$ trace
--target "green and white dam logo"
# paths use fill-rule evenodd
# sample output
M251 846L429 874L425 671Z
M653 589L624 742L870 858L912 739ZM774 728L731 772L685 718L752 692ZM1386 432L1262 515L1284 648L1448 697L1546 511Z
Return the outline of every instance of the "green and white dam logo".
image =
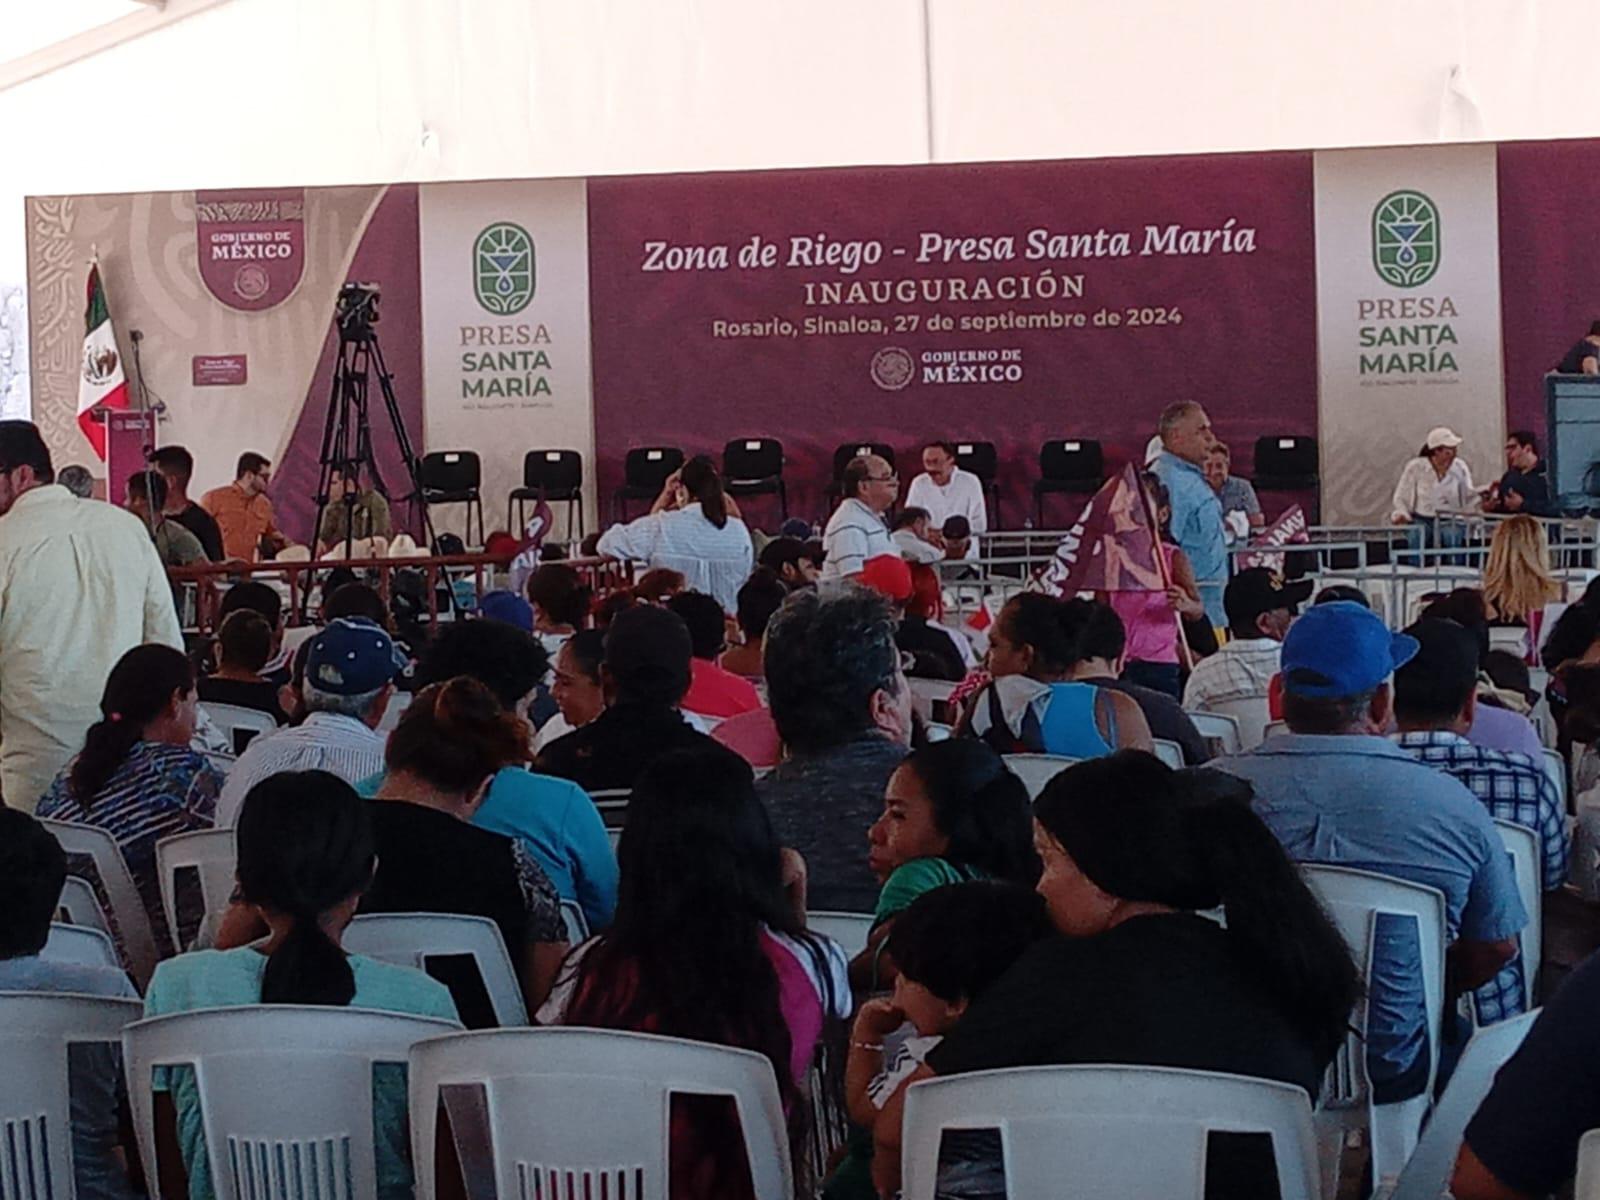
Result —
M1429 280L1436 273L1440 260L1440 216L1437 206L1427 195L1415 190L1403 189L1390 193L1377 203L1372 216L1372 243L1373 265L1380 278L1392 285L1405 288L1417 287Z
M473 251L473 281L477 300L486 311L497 316L510 316L523 310L533 298L536 281L534 243L529 234L517 224L510 222L496 222L483 229L475 240Z

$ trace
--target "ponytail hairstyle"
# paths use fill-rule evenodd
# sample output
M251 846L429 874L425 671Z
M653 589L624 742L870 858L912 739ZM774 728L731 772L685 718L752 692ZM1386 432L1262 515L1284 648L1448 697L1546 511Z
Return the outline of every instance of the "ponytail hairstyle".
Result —
M1224 909L1227 936L1240 969L1312 1046L1322 1062L1330 1059L1346 1035L1350 1013L1360 992L1360 978L1344 942L1276 838L1252 810L1250 784L1209 769L1174 772L1148 754L1135 750L1073 765L1050 782L1035 803L1034 816L1100 890L1123 900L1151 902L1189 910Z
M347 782L323 770L273 774L256 784L247 794L236 826L237 878L242 898L249 904L269 908L292 919L290 931L268 958L262 984L261 1003L348 1006L355 993L355 978L344 951L321 926L327 911L365 890L371 880L376 862L374 837L367 805Z
M1019 646L1027 646L1033 651L1032 672L1044 676L1065 674L1078 660L1075 626L1061 599L1039 592L1024 592L1012 597L1002 608L999 619L1009 640Z
M100 704L102 717L86 733L84 747L71 767L68 784L81 803L88 805L104 787L152 722L163 715L176 695L180 700L195 688L193 668L184 653L163 645L147 644L131 648L116 662L107 679Z
M1042 869L1033 845L1033 818L1026 787L993 748L978 739L960 738L925 745L909 755L902 765L915 774L931 804L935 825L949 842L944 858L958 866L972 867L989 878L1034 887Z
M425 687L407 708L388 741L384 758L387 769L408 771L444 793L467 794L504 767L520 765L529 759L531 735L525 720L506 710L486 684L465 675Z
M729 520L723 484L710 457L703 455L696 455L682 469L680 480L687 492L701 504L703 515L718 529L724 528Z

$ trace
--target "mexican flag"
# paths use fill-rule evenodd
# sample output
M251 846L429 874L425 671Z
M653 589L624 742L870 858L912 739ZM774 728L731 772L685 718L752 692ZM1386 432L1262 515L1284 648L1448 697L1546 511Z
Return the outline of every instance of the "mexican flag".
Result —
M96 411L103 408L125 409L129 406L128 389L99 272L98 261L91 262L87 285L86 325L76 419L99 459L106 458L106 430Z

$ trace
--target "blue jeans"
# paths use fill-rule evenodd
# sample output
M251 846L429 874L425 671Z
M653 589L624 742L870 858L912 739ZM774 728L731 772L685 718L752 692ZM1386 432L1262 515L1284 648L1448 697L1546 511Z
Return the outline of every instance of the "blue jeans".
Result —
M1367 1064L1375 1102L1391 1103L1417 1096L1425 1090L1431 1052L1420 957L1420 935L1414 918L1392 913L1379 913L1376 917L1367 1006Z

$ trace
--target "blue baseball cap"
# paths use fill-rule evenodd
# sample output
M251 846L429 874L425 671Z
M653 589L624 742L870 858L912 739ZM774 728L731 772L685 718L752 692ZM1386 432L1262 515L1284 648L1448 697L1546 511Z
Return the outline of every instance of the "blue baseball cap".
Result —
M480 617L511 625L528 633L532 633L534 628L534 615L532 606L526 599L512 591L501 589L485 593L478 602Z
M1404 633L1391 633L1381 619L1369 609L1348 600L1313 606L1292 624L1281 648L1281 671L1286 693L1316 699L1352 697L1370 692L1418 653L1419 641Z
M375 691L393 680L407 665L407 660L384 630L366 618L336 618L310 640L305 669L305 682L319 691L341 696L356 696Z

